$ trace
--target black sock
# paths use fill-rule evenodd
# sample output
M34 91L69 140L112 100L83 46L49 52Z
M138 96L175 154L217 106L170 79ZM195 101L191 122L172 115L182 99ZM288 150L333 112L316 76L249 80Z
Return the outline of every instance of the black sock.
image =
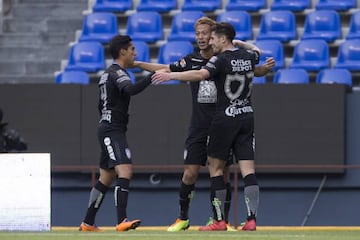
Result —
M126 212L128 197L129 190L129 186L130 180L125 178L118 178L116 184L114 194L115 201L115 205L117 210L117 217L118 223L121 223L127 216Z
M225 184L226 188L226 196L224 206L224 219L227 224L229 221L229 213L231 204L232 192L231 184L229 182Z
M99 181L97 181L97 182L90 192L89 202L87 212L85 218L83 222L90 225L94 225L96 214L102 203L106 193L108 189L108 187L103 184Z
M224 213L223 215L224 209L223 211L224 206L226 191L225 183L224 180L223 176L217 176L215 177L211 177L210 180L210 184L211 184L210 188L211 194L210 194L213 213L213 219L217 221L219 221L223 220Z
M192 198L193 198L195 185L194 184L188 185L182 182L181 185L179 193L179 198L180 212L180 216L179 216L181 220L186 220L190 217L188 217L188 213L190 205Z

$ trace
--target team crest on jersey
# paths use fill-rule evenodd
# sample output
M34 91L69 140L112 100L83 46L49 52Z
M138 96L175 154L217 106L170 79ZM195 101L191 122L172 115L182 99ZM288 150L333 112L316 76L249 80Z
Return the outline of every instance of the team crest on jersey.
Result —
M185 59L181 59L180 61L180 65L183 69L184 67L185 69L186 63Z
M199 83L198 97L197 100L200 103L215 103L217 99L217 90L214 82L212 81L211 81L204 80Z

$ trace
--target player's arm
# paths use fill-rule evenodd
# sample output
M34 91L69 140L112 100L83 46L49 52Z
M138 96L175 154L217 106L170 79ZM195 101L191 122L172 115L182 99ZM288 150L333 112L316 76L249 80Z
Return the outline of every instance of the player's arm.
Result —
M154 84L158 84L164 82L174 79L182 81L200 81L209 78L210 74L208 70L206 69L201 69L199 70L192 70L181 72L171 72L157 71L152 77L152 81Z
M264 64L260 66L256 66L254 71L254 75L257 77L260 77L265 75L272 70L272 69L275 65L275 60L271 57L267 58Z
M251 43L235 39L234 39L232 43L234 43L232 44L239 47L240 48L244 48L242 49L257 51L261 56L261 49L260 49L255 45Z
M144 78L138 81L134 84L131 83L131 81L121 81L120 83L119 78L117 81L119 89L123 91L125 93L131 96L134 95L135 95L141 92L148 86L151 84L151 78L152 74L149 74Z
M147 71L152 72L156 72L154 71L161 70L170 71L169 65L164 64L152 63L145 62L139 61L135 61L132 67L136 68L140 68Z

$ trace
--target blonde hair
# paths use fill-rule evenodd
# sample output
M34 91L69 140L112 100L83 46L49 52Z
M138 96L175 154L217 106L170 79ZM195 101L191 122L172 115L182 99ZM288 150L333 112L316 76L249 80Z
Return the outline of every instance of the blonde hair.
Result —
M202 17L198 19L195 24L194 26L195 30L197 26L202 24L206 24L210 26L211 27L216 24L216 23L217 22L212 19L208 17Z

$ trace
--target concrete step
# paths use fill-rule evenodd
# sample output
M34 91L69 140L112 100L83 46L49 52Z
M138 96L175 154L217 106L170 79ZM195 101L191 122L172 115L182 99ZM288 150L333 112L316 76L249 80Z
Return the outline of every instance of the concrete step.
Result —
M37 4L35 3L48 3L65 4L69 4L74 3L74 0L17 0L18 3ZM90 0L76 0L77 3L88 4L88 1Z
M20 20L33 21L41 20L50 17L67 18L69 17L82 15L82 12L88 8L88 5L83 3L77 3L75 0L74 3L69 3L65 4L59 3L43 3L35 4L37 3L27 4L29 3L23 4L19 4L15 5L12 12L12 16L16 19Z
M54 74L46 74L28 75L8 74L0 74L0 84L7 83L15 84L19 83L23 84L30 83L28 84L41 83L54 83L55 79Z
M80 15L72 18L49 18L41 20L35 21L27 21L11 18L4 19L3 24L3 31L6 33L11 33L20 32L24 33L55 32L61 32L70 34L71 33L74 37L75 31L82 28L83 17Z
M48 60L50 61L0 61L0 73L3 74L17 74L22 75L27 74L25 75L38 74L52 74L57 70L59 69L60 65L59 61L54 61Z
M68 55L68 48L61 46L44 46L40 47L34 46L28 45L30 46L8 47L0 47L0 61L7 60L25 60L40 61L57 60L59 61Z
M33 46L55 45L66 46L70 42L74 40L74 34L62 32L54 32L50 33L46 32L36 33L7 33L0 36L0 44L2 47L13 46L13 47L18 46L26 46L30 43Z

